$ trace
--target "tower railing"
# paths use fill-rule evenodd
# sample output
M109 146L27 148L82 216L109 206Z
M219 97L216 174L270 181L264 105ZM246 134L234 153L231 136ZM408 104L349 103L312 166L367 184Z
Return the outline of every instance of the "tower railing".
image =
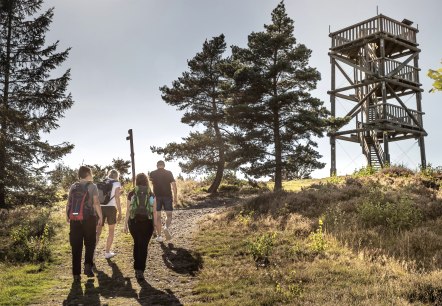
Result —
M416 37L417 29L401 23L383 15L379 15L354 25L329 34L332 39L332 48L339 47L346 44L366 37L378 33L384 33L396 38L400 38L411 43L416 44Z
M418 128L418 127L413 120L408 114L404 108L396 105L387 103L384 109L384 104L373 105L369 106L369 113L371 109L371 111L374 115L374 121L383 120L391 121L391 122L405 125ZM422 126L422 114L424 113L409 109L409 111ZM385 108L385 113L383 112ZM366 119L371 119L370 117Z
M419 83L419 76L418 78L419 69L413 66L405 65L396 73L392 76L400 79L415 83ZM384 70L385 76L389 75L393 71L401 65L402 63L398 61L386 58L384 58ZM380 58L377 58L370 61L368 67L366 67L376 74L380 73L379 68L382 62Z

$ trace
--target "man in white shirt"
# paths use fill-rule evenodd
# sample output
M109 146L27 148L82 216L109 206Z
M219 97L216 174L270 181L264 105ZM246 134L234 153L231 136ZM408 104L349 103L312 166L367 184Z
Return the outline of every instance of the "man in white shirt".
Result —
M121 210L120 197L121 183L118 181L119 177L119 171L113 169L108 172L108 179L113 181L113 184L111 194L111 200L106 204L101 206L103 216L101 224L98 224L96 230L96 240L97 245L104 225L107 219L108 228L108 235L106 245L105 254L105 258L107 259L111 258L117 254L111 251L111 247L113 242L116 223L121 220Z

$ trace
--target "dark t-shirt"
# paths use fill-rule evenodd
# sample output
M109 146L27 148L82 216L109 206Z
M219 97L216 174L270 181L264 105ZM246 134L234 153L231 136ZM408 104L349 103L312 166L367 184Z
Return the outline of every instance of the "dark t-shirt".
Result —
M156 170L155 170L150 173L150 178L152 182L153 186L153 191L156 197L160 196L172 197L171 183L176 181L175 180L172 173L173 172L160 168Z

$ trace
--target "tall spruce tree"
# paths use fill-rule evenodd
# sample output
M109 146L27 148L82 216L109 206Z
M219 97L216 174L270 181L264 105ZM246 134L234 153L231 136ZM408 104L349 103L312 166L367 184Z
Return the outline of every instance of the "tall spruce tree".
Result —
M321 137L327 126L328 112L320 100L311 96L309 91L313 90L320 79L320 73L307 65L312 51L302 44L297 44L294 35L294 21L287 16L283 0L272 12L272 23L264 26L265 31L249 34L247 48L232 47L232 75L236 82L236 95L229 108L230 120L236 127L237 150L241 152L241 163L245 164L242 169L248 175L256 177L270 176L274 178L276 191L282 189L282 177L291 178L308 176L314 169L325 166L317 160L321 157L315 149L317 145L312 137L317 136Z
M53 8L38 15L44 0L1 0L0 15L0 207L5 207L8 201L13 198L14 193L36 188L35 177L41 175L47 163L54 161L71 151L73 146L66 142L56 145L52 145L41 139L42 133L47 133L58 127L57 121L73 103L70 94L65 95L70 75L69 69L60 77L52 78L51 72L67 59L69 50L57 53L57 46L58 42L45 46L45 35L49 28L53 17Z
M189 136L184 138L182 143L170 143L163 148L151 147L152 151L165 156L166 160L180 159L180 166L185 173L195 172L200 173L215 173L215 177L208 191L212 193L216 192L222 180L228 152L227 140L229 136L227 129L225 112L226 86L227 81L223 75L222 68L226 61L223 57L226 47L224 34L204 42L202 51L188 62L189 71L184 72L181 77L174 81L171 87L165 86L160 88L163 100L168 104L174 106L181 111L185 111L181 121L193 127L198 126L204 127L203 131L192 132Z

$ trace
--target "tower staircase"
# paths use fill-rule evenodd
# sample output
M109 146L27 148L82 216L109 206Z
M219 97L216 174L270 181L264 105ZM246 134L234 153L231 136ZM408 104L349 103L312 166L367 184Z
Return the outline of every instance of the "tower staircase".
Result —
M360 131L358 136L360 145L369 165L376 169L384 168L385 164L384 153L376 131L372 130L361 132ZM378 104L378 99L374 91L365 101L361 108L362 112L365 116L361 116L361 121L357 121L357 128L360 129L367 125L369 125L379 119L378 108L382 106ZM376 53L377 45L374 43L370 43L365 45L365 46L361 51L359 64L364 67L370 70L375 74L379 73L379 62ZM362 87L356 89L356 95L359 99L361 101L371 92L376 85L370 83L369 85ZM371 76L361 72L361 82L373 76Z

